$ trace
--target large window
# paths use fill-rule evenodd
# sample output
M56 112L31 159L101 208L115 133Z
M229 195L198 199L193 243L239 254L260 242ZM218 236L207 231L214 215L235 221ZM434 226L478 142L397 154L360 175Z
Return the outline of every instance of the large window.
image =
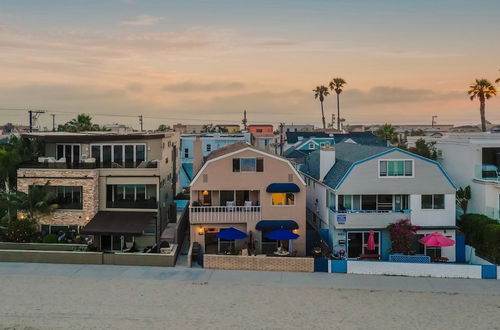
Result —
M338 195L338 209L341 211L382 211L380 212L389 211L398 211L407 210L409 207L409 195L391 195L382 194L378 195Z
M80 145L78 144L57 144L56 149L57 155L57 159L65 158L67 164L78 164L80 161Z
M280 205L278 206L285 205L294 205L294 194L292 193L273 193L272 196L272 205Z
M157 198L156 185L142 185L138 184L132 185L122 185L107 185L106 204L106 208L126 208L149 209L153 209L157 208Z
M422 209L444 209L445 207L444 195L442 194L436 194L434 195L422 195L421 201L421 205Z
M379 175L382 177L409 177L413 176L413 160L379 160Z
M233 161L233 172L263 172L264 168L263 158L234 158Z
M348 258L357 258L363 255L372 254L376 254L380 255L380 232L376 231L375 230L374 235L375 250L368 250L368 241L370 233L368 232L348 232L347 236L348 240L347 249Z
M49 193L54 195L53 203L58 205L58 209L73 210L83 210L83 202L82 204L83 197L82 195L83 191L82 186L48 186Z
M112 145L91 145L91 156L96 159L96 164L98 167L109 168L122 168L120 167L133 168L143 166L146 159L146 148L145 144L128 144L126 145L118 144Z

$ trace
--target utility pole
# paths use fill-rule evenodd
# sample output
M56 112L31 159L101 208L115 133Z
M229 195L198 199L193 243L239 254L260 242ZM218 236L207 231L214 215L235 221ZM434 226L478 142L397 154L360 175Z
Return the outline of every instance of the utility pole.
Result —
M35 125L40 114L42 114L46 112L47 111L41 110L28 110L29 116L29 132L32 132Z
M54 133L55 131L55 114L51 114L52 118L52 127L53 125L52 130Z
M437 115L433 115L432 118L431 123L431 125L433 128L436 123L436 120L435 119L439 117Z
M280 123L279 127L280 129L280 156L282 156L283 152L283 137L284 123Z
M247 129L247 112L248 111L244 110L244 116L242 122L245 132Z
M140 131L143 132L143 115L139 115Z

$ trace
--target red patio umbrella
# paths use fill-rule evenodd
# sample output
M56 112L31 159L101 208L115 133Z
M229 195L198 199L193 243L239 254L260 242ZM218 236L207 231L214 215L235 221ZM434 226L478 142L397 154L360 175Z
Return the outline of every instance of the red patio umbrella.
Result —
M454 240L444 236L438 232L434 232L434 233L427 235L418 241L426 246L439 247L447 247L455 245L455 241Z
M375 249L375 242L374 231L372 230L370 230L368 239L367 244L367 249L370 251L374 251Z

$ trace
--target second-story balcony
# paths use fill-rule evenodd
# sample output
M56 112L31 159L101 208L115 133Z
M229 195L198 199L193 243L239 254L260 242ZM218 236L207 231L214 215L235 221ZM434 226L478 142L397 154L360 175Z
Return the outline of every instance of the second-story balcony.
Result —
M259 221L261 218L261 206L249 206L190 206L190 220L191 224L228 223L245 223L251 221Z
M403 219L411 220L411 210L340 210L330 209L329 213L330 219L338 229L378 229L385 228L389 225Z
M500 167L495 164L483 164L479 165L476 165L475 168L474 179L482 181L500 184Z
M108 169L139 168L158 168L158 161L156 160L136 162L124 162L120 163L112 162L98 162L93 158L89 158L76 162L68 161L64 158L56 159L53 157L39 157L37 161L26 162L21 165L22 168L33 168L56 169L93 169L104 168Z

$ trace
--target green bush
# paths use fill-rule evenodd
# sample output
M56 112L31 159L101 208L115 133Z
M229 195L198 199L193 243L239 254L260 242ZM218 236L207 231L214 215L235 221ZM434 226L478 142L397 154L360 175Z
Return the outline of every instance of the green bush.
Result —
M4 231L3 235L10 241L20 243L25 243L30 242L37 230L37 224L35 220L29 218L21 219L16 218L7 223L7 227Z
M459 223L461 231L465 234L466 240L466 244L473 246L476 250L477 254L497 264L500 264L500 222L483 215L477 214L463 214Z
M58 242L56 234L49 234L45 236L44 236L42 240L43 243L56 243Z

